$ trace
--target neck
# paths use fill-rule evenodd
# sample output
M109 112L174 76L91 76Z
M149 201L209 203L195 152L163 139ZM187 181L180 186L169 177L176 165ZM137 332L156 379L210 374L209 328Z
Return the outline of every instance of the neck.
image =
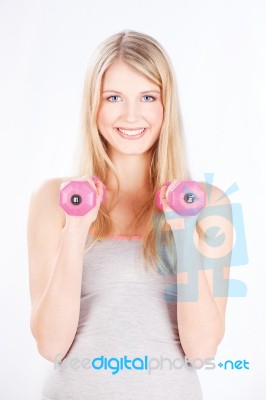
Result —
M114 155L110 157L117 171L120 187L120 192L126 194L130 194L135 193L141 191L148 191L150 184L149 167L150 169L151 155L146 153L138 155L134 154L134 155L123 154L119 153ZM116 180L113 171L109 170L107 181L107 185L108 189L113 190L116 186Z

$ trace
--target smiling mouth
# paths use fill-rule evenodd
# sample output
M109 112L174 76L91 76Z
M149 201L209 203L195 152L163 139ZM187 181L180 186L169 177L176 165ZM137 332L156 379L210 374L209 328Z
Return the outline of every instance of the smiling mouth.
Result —
M132 129L128 129L130 130L119 128L115 128L117 132L122 138L131 140L135 140L140 138L145 135L146 131L147 133L148 128Z
M146 128L130 129L117 128L121 133L129 136L135 136L140 134L143 133Z

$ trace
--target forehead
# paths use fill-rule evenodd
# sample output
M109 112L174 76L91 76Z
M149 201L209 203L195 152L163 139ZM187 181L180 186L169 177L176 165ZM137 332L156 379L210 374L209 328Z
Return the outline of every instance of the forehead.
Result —
M103 90L118 90L129 87L138 89L142 88L142 90L147 90L158 89L160 88L149 79L138 71L136 71L133 67L122 61L118 61L111 65L105 72L103 76L102 82L102 86Z

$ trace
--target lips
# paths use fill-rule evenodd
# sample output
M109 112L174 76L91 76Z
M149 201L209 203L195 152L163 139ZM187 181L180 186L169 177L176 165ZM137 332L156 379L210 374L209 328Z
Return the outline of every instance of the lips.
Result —
M142 133L142 132L145 128L146 127L136 128L132 128L128 129L119 127L116 129L119 129L122 133L129 134L137 134Z
M148 128L133 129L115 128L117 133L123 138L131 140L138 139L142 137L146 133ZM126 132L127 131L136 131L141 130L141 132L137 134L128 134L124 133L119 129L121 129Z
M130 130L128 131L132 130L136 130L145 129L145 127L141 127L137 128L139 127L135 128L131 128L117 127L119 129L126 130Z

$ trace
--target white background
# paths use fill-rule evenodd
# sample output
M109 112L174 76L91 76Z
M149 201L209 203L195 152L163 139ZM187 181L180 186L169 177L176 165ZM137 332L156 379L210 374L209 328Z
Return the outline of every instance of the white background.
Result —
M231 277L245 282L248 288L248 297L229 298L226 319L226 333L216 355L216 360L247 360L251 369L199 371L205 400L266 399L264 363L265 352L265 311L263 307L265 288L265 211L264 150L263 141L266 131L266 1L225 0L127 1L118 0L106 1L28 1L0 0L0 36L1 44L0 81L1 144L0 148L1 176L1 281L1 285L0 398L8 400L26 399L31 400L40 399L40 388L49 362L40 356L29 326L30 314L26 230L29 199L32 191L45 179L71 175L78 129L83 82L87 65L92 52L106 37L123 29L133 29L151 35L161 43L171 58L176 74L191 169L195 180L203 180L206 172L214 173L214 184L225 190L233 183L237 183L239 190L230 196L232 203L242 203L249 259L248 265L232 267Z

